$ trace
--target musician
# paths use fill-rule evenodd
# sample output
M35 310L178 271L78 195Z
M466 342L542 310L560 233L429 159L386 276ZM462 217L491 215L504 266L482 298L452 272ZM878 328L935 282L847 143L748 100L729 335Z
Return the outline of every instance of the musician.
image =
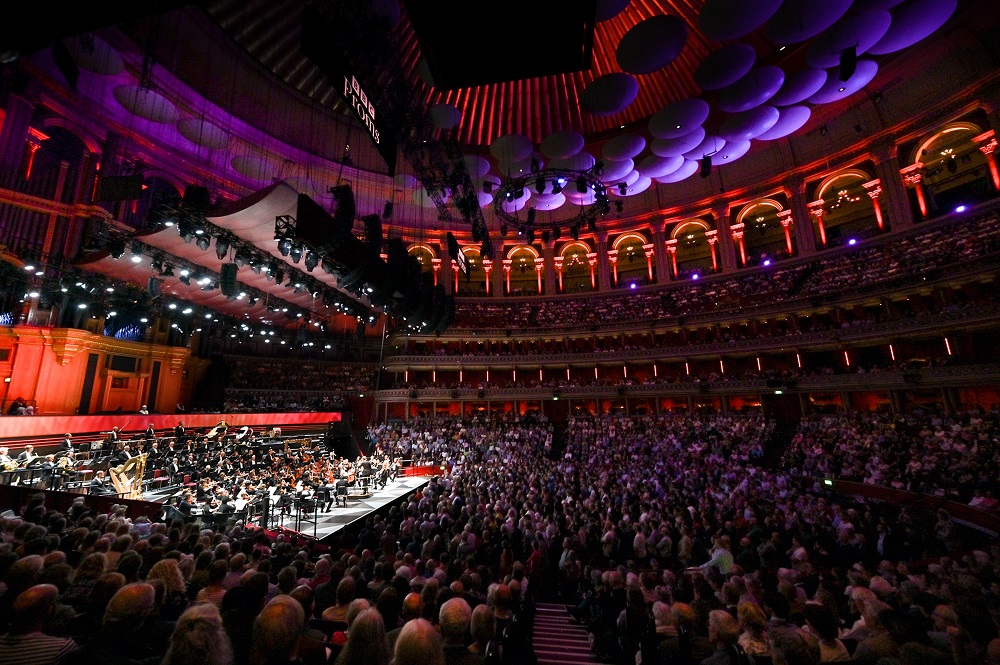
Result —
M133 457L129 443L124 443L120 450L115 454L115 462L118 464L123 464Z
M106 472L103 470L98 470L95 474L94 478L88 483L89 492L96 495L117 494L107 483Z
M154 439L147 454L147 463L153 468L159 468L159 462L163 453L159 447L159 441Z
M174 436L177 441L181 442L185 439L186 435L185 427L183 421L178 421L178 422L174 429Z
M110 450L114 450L121 438L120 433L120 429L118 426L114 426L111 431L107 433L105 442Z
M34 453L34 446L30 444L27 444L22 452L17 456L16 460L21 467L25 467L37 458L38 458L38 455Z
M71 433L65 433L64 437L60 443L60 452L66 452L73 451L74 449Z
M5 468L9 466L18 464L15 459L9 455L9 448L5 446L0 446L0 466Z
M178 457L174 456L167 466L167 472L169 476L171 484L175 484L181 481L183 476Z

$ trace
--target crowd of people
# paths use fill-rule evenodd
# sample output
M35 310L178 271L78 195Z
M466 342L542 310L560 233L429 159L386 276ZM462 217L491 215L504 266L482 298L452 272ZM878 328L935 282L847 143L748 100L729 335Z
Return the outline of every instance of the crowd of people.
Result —
M836 477L943 497L966 504L975 501L975 507L996 508L996 479L1000 477L1000 412L972 410L949 414L917 412L905 415L851 412L807 416L803 418L782 462L791 472L814 477Z
M239 524L225 533L178 520L130 520L124 507L98 515L82 496L65 514L46 509L43 497L0 519L0 616L8 625L0 644L0 663L31 650L33 663L251 663L425 663L532 662L530 610L537 598L558 598L592 637L593 652L605 662L725 665L757 659L787 665L849 660L860 665L975 665L997 661L1000 545L972 536L945 516L826 493L819 481L798 479L799 468L763 466L772 424L760 415L712 415L585 416L571 418L564 433L540 416L423 419L371 428L372 444L385 451L426 450L448 469L386 513L369 515L360 530L344 530L332 552ZM993 429L997 413L955 416L919 435L955 442ZM849 431L856 423L850 418L829 425Z
M540 301L536 303L484 301L480 299L456 302L455 320L451 327L458 329L505 328L560 328L588 326L613 321L632 321L663 320L708 312L751 311L762 304L798 297L812 297L861 289L888 288L956 266L967 267L1000 251L1000 231L994 213L988 213L954 224L940 225L888 241L872 241L825 260L758 268L738 275L673 283L653 291L617 292L613 294Z
M346 363L315 361L291 362L284 359L243 356L225 356L228 373L228 387L240 390L256 390L263 386L276 391L313 391L317 390L363 392L374 387L375 367L369 363Z

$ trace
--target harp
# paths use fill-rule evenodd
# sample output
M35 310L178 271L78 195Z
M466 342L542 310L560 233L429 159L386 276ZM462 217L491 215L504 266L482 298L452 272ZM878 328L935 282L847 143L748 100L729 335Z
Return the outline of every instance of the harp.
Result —
M142 499L142 482L148 452L131 458L119 466L109 468L109 474L116 492L121 498Z

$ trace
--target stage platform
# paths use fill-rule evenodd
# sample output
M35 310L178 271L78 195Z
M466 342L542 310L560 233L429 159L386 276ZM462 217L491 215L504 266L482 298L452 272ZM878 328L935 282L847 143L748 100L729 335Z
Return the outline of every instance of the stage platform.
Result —
M299 532L304 535L322 540L398 499L416 491L430 482L430 476L402 476L387 484L384 489L376 489L368 495L349 493L346 507L342 506L333 506L329 512L321 512L307 520L298 519L295 513L280 520L272 520L273 525Z

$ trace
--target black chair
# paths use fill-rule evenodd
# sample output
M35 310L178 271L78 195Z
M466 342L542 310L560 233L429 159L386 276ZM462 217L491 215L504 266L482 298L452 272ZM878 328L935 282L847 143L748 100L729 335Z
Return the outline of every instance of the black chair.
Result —
M308 623L310 628L316 629L323 633L327 642L331 641L335 632L346 632L348 625L346 621L332 621L319 618L310 618Z
M342 503L345 508L347 506L348 488L348 482L344 479L342 479L337 481L335 488L335 497L337 507Z

